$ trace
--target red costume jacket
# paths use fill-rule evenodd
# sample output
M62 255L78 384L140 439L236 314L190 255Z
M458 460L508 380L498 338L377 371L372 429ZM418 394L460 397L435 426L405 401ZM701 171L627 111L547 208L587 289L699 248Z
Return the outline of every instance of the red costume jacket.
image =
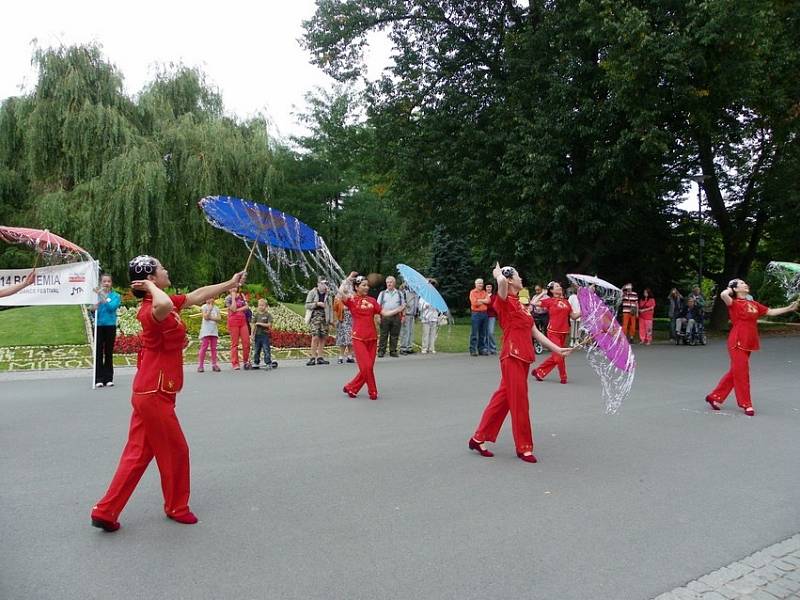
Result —
M570 329L569 322L569 317L572 311L569 303L565 298L546 297L541 302L541 306L547 310L549 315L548 326L547 330L556 333L569 333Z
M351 312L352 318L352 337L356 339L367 341L377 339L377 336L374 321L374 316L381 313L381 307L376 300L370 296L360 296L356 295L346 301L345 304Z
M734 299L732 304L728 307L729 315L732 326L728 339L728 345L729 349L737 348L748 351L758 351L760 347L757 325L758 318L766 314L769 309L764 305L754 301L742 299Z
M504 301L500 296L496 295L493 303L498 316L498 321L503 330L503 342L499 360L511 357L527 363L533 363L535 359L532 337L533 318L525 308L520 304L518 296L509 293Z
M186 336L186 327L180 317L179 312L186 300L186 295L170 295L175 308L163 321L157 321L152 315L152 298L149 294L143 301L138 312L137 317L142 326L142 348L138 354L137 370L133 383L133 392L139 394L158 392L173 394L181 390L183 382L183 352Z

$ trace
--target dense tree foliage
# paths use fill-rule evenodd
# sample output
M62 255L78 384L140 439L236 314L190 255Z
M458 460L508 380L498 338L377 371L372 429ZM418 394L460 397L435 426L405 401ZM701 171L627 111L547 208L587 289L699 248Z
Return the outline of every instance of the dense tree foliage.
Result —
M589 0L574 2L532 0L527 7L512 1L319 0L317 14L307 23L306 44L318 65L343 82L362 77L361 54L370 33L383 30L394 44L393 64L380 80L367 82L370 114L394 178L391 192L411 207L421 233L438 220L467 238L479 262L496 255L518 263L533 277L558 276L569 270L598 271L615 280L631 279L661 290L687 278L684 269L696 270L697 229L675 208L691 174L706 174L707 210L715 229L706 233L710 271L718 283L732 276L745 276L765 239L782 239L784 256L797 258L798 247L773 217L790 213L797 204L798 60L798 9L796 3L760 0L743 5L733 0L668 2Z
M300 117L309 134L283 143L270 138L264 119L239 120L225 115L223 100L198 70L179 66L166 69L133 98L123 94L122 76L94 46L36 50L39 79L31 94L5 100L0 109L0 222L48 226L90 249L119 276L129 255L145 251L160 256L184 285L224 276L242 263L242 244L205 224L195 202L206 194L231 194L263 201L294 214L320 232L345 270L390 273L398 261L429 270L455 302L476 275L486 276L494 260L518 265L526 280L547 280L575 270L654 288L662 298L673 284L684 287L696 279L702 231L704 270L718 286L734 276L759 275L766 260L800 260L795 225L800 214L800 6L784 0L656 0L533 0L527 4L510 0L318 0L316 13L306 24L304 43L315 63L341 82L340 88L311 91ZM394 45L391 64L378 79L368 80L362 58L369 36L381 30ZM704 175L702 214L678 208L690 189L689 175ZM0 262L18 260L5 252Z
M40 50L34 53L39 75L35 91L26 97L6 99L0 112L0 162L2 174L1 190L5 221L50 228L90 250L103 266L118 276L125 276L127 260L140 252L156 255L173 271L175 284L190 284L224 276L241 263L241 244L207 226L195 203L206 194L224 193L264 199L272 176L273 154L264 120L240 122L223 117L221 97L206 84L200 72L179 66L161 74L133 100L123 94L121 74L104 59L96 46Z

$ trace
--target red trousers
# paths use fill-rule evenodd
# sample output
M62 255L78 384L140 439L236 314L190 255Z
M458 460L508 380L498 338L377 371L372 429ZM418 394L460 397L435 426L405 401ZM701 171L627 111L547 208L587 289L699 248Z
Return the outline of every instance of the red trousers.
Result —
M729 348L730 362L730 369L721 379L714 390L708 396L719 403L723 403L733 388L735 392L737 404L742 408L747 408L752 406L750 391L749 360L751 352L738 348Z
M634 314L630 313L623 313L623 319L622 328L624 335L630 338L634 337L636 333L636 328L637 318Z
M377 346L377 340L364 340L353 338L352 343L353 350L359 370L357 374L345 387L356 395L366 383L368 392L371 397L377 396L378 392L374 372L374 366L376 358Z
M229 331L231 338L231 363L234 368L240 365L239 357L239 342L241 339L242 347L242 360L246 363L250 361L250 335L246 323L238 326L229 326Z
M529 363L509 357L500 360L501 374L501 380L498 388L494 393L485 409L477 429L473 437L477 441L481 442L486 441L495 442L507 414L511 413L512 432L517 452L524 453L533 449L533 440L529 412L528 389L528 373Z
M557 367L560 378L563 382L567 380L567 374L564 357L556 353L551 353L550 355L537 370L541 378L545 378L553 368ZM553 342L560 347L565 347L567 333L557 333L548 330L547 337Z
M157 392L146 394L132 394L133 411L131 419L128 439L115 474L104 497L93 508L91 515L115 522L154 456L160 473L165 512L169 515L182 515L189 511L190 479L189 449L175 412L175 394Z

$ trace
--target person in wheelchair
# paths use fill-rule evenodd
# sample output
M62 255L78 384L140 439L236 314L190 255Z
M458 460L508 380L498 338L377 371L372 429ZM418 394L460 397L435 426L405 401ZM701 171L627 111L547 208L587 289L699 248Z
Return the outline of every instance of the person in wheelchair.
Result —
M703 322L704 316L703 308L697 304L694 298L690 296L687 300L684 306L680 309L676 323L676 344L685 343L696 343L699 339L702 343L702 335L704 327Z

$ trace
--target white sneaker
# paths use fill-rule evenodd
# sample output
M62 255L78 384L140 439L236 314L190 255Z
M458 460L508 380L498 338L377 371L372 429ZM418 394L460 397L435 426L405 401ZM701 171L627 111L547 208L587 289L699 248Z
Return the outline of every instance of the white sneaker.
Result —
M113 381L111 381L106 384L107 387L113 387L114 385Z
M94 384L94 389L98 389L104 387L104 384L100 382L98 382Z
M422 354L427 354L428 352L428 350L423 348L421 351Z
M429 351L433 354L436 354L436 351L434 350Z

